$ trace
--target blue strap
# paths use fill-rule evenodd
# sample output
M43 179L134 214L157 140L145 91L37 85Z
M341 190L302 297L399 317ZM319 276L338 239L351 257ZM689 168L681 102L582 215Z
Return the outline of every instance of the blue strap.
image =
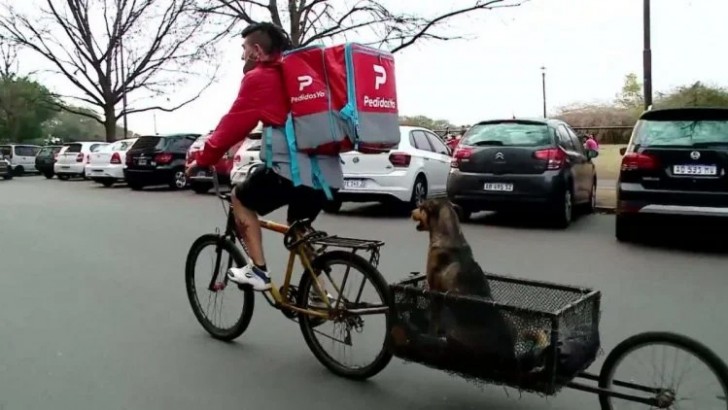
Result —
M302 184L300 176L300 170L298 162L296 143L296 139L293 118L291 113L289 113L285 124L285 129L284 131L289 153L291 173L291 180L294 186L299 186Z
M266 168L271 169L273 168L272 160L273 158L273 150L272 131L273 131L272 127L264 127L263 131L264 135L266 150Z
M310 156L311 167L312 171L312 178L313 188L323 190L328 200L331 201L333 200L333 196L330 187L326 181L321 170L320 165L316 156Z
M347 86L347 103L340 111L342 118L350 123L356 134L359 122L359 114L356 99L355 74L354 70L352 44L347 44L345 47L345 57ZM351 136L356 140L359 140L355 136Z

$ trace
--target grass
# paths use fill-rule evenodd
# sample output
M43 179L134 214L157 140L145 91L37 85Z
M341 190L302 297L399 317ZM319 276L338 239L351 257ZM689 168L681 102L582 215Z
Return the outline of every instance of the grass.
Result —
M600 145L599 156L593 160L596 167L598 180L616 180L618 177L621 161L621 156L618 150L626 145Z
M599 156L593 160L596 167L598 180L603 181L615 181L618 177L621 161L621 156L618 150L625 145L601 145ZM614 208L616 205L616 193L614 184L611 182L604 184L598 185L597 196L597 205L603 207Z

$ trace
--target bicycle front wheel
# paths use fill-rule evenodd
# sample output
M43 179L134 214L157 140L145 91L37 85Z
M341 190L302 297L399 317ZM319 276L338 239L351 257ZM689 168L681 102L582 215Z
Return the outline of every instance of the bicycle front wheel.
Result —
M242 254L233 242L214 234L207 234L197 239L190 248L187 258L185 271L187 292L188 298L195 316L206 331L215 338L224 341L230 341L240 336L247 328L251 320L254 307L254 292L248 287L241 289L234 283L228 280L226 273L229 268L244 266L246 262Z
M329 307L322 299L322 292L317 291L313 275L307 272L303 273L299 286L299 306L318 311L331 313L332 319L322 323L321 318L301 313L299 317L299 323L305 341L317 359L332 372L343 377L361 380L374 376L386 367L392 357L387 345L390 325L390 293L387 283L377 269L365 259L349 252L333 251L317 257L313 263L314 268L318 274L318 283L331 303ZM356 343L356 352L352 351Z

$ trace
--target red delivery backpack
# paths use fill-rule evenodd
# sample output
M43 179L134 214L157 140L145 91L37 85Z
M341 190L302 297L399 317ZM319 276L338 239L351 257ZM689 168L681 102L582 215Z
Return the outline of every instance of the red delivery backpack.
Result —
M353 43L326 48L322 46L310 46L286 52L281 63L285 86L290 99L293 130L295 135L286 137L295 139L295 146L299 151L317 155L335 155L355 149L363 153L376 153L388 151L399 144L400 138L394 63L392 53Z
M398 146L400 141L399 119L396 87L394 58L391 53L355 43L349 43L325 49L328 72L336 73L328 79L332 102L346 126L347 135L352 136L356 150L362 153L375 153L386 152Z
M346 130L346 126L332 104L329 80L334 73L329 73L325 58L325 48L321 46L309 46L284 53L282 69L285 88L290 100L292 121L296 146L299 151L319 155L337 155L342 152L350 151L354 145Z

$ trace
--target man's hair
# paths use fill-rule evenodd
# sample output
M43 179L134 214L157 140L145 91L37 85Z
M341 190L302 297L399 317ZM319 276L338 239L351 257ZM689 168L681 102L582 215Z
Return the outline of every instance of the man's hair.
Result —
M251 43L260 45L263 51L268 54L272 54L281 53L292 48L291 40L288 35L281 27L269 22L262 22L258 23L254 23L246 27L242 32L242 37L246 39L250 38Z

